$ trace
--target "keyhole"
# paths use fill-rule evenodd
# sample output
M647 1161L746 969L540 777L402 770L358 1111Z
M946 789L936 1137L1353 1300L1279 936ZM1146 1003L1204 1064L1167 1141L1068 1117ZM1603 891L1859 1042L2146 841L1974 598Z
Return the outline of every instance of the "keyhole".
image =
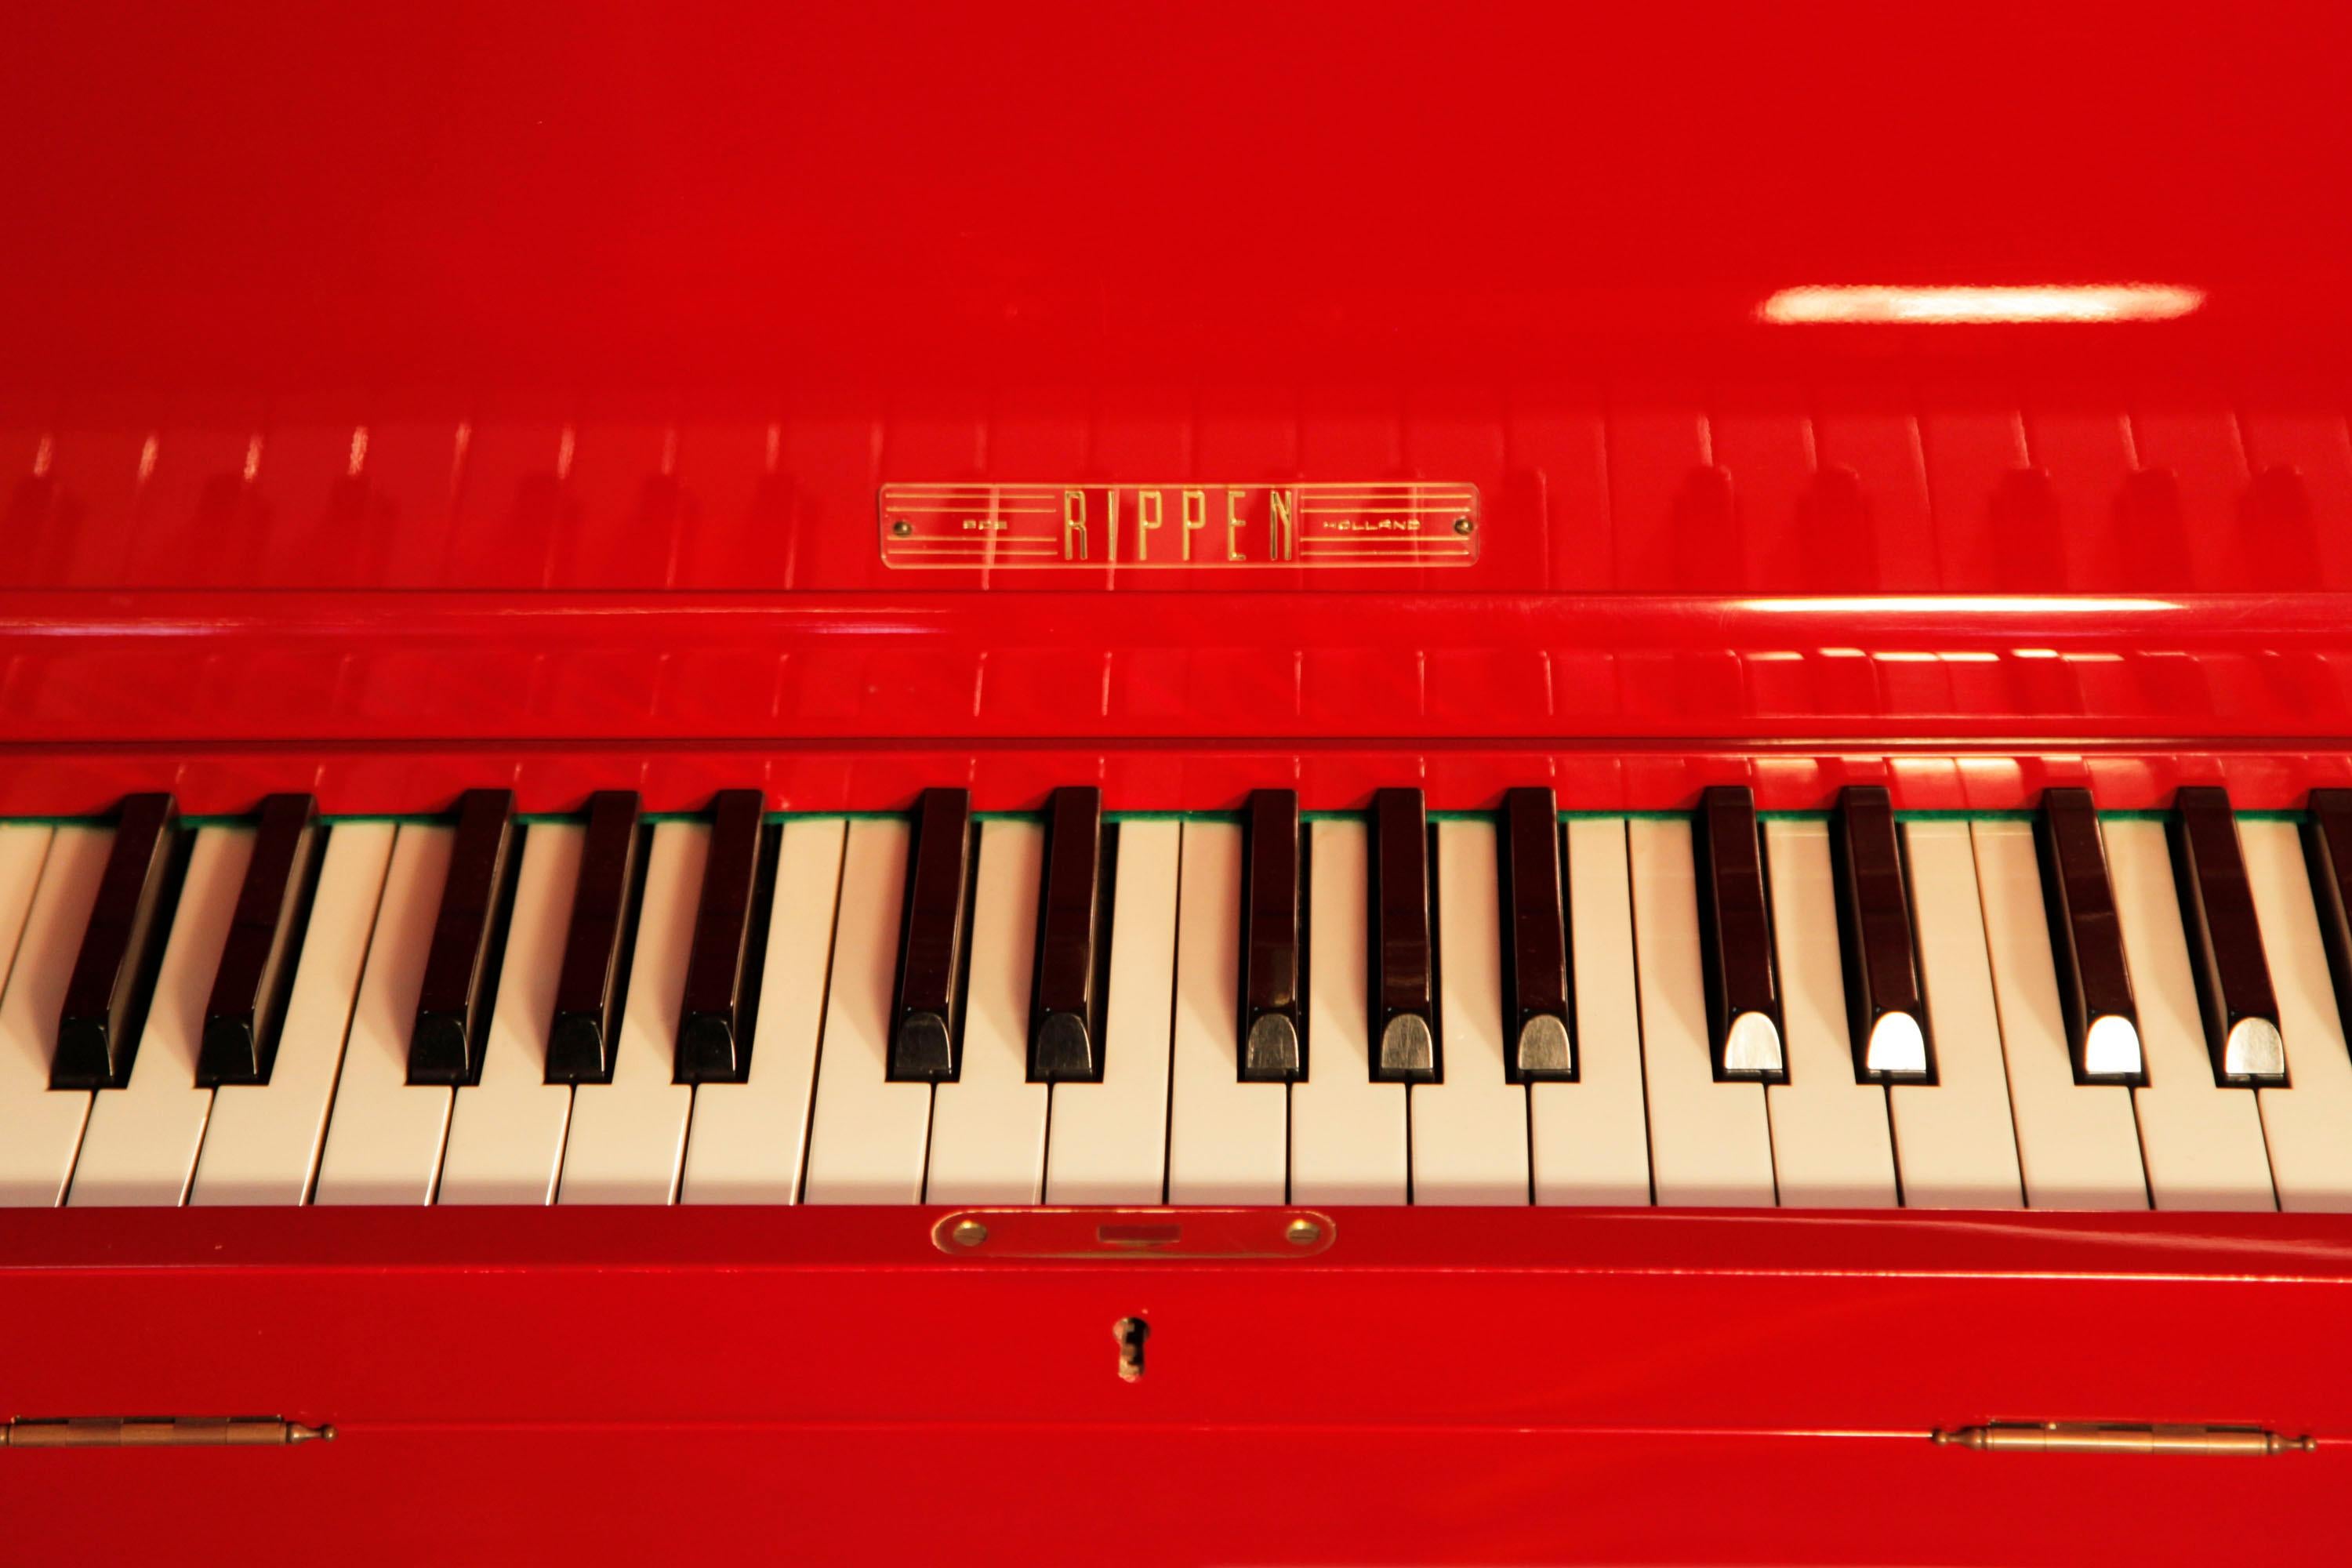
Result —
M1114 1324L1114 1333L1118 1348L1118 1375L1123 1381L1133 1382L1139 1380L1144 1372L1145 1345L1150 1331L1149 1323L1139 1318L1126 1316Z

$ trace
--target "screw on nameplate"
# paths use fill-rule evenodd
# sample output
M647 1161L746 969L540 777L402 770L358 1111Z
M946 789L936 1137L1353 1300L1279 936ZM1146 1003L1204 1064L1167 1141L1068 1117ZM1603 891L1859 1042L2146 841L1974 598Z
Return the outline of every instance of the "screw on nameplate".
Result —
M934 1247L952 1258L987 1261L1032 1258L1160 1259L1169 1260L1303 1258L1318 1255L1333 1246L1337 1228L1328 1215L1312 1211L1259 1208L1039 1208L963 1210L942 1216L930 1226Z
M1132 1383L1140 1380L1145 1369L1145 1346L1150 1332L1150 1324L1139 1317L1124 1317L1114 1323L1114 1333L1118 1348L1118 1372L1121 1380Z

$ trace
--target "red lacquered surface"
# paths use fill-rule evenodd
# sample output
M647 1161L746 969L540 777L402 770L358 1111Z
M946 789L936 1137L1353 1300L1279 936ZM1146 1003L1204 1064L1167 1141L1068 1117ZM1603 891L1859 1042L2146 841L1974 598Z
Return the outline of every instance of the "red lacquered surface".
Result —
M1192 745L1224 740L1722 742L1982 740L2028 734L2062 744L2159 737L2190 742L2340 736L2352 723L2347 603L2334 595L1928 596L1236 594L1045 592L749 595L152 592L99 595L26 592L0 597L11 732L18 741L566 741L734 739L806 742L1150 739Z
M513 783L528 809L568 809L595 787L639 787L656 809L697 809L719 787L764 786L780 809L898 808L929 784L969 783L984 808L1034 807L1056 784L1098 779L1113 809L1229 809L1252 787L1290 781L1311 809L1356 808L1379 784L1419 781L1440 808L1485 809L1508 786L1549 781L1570 809L1679 808L1710 783L1752 783L1767 808L1819 808L1846 782L1886 782L1906 809L2029 807L2047 781L2089 782L2110 808L2160 807L2181 783L2223 783L2243 807L2286 807L2348 775L2342 738L2352 731L2352 623L2338 595L1785 595L1234 593L1206 616L1198 594L1075 591L794 594L24 591L0 597L9 749L40 763L0 781L0 812L92 812L131 788L177 787L194 811L242 811L271 789L313 788L331 811L430 811L484 778Z
M1652 6L1470 4L1368 26L1352 6L1209 4L1174 14L1038 0L1007 16L903 0L835 12L722 4L685 15L580 15L526 3L351 16L215 0L124 26L81 7L28 18L9 53L0 110L18 163L5 318L26 364L99 392L160 373L248 387L375 385L458 372L515 399L578 384L887 378L929 406L992 401L1036 426L1085 413L1090 382L1156 383L1171 425L1189 404L1247 409L1305 382L1343 405L1370 388L1535 373L1810 378L1826 363L1880 367L1895 352L1950 372L2249 372L2251 386L2340 375L2352 311L2340 286L2351 221L2336 200L2346 131L2335 94L2348 23L2333 5L2283 3L2250 21L2177 0L2132 6L1814 4L1790 15L1694 1ZM1809 284L2139 282L2201 289L2204 307L2150 333L1900 331L1831 343L1757 320L1768 292ZM991 395L1060 383L1065 398Z
M358 1428L373 1423L1060 1418L1349 1426L1391 1422L1752 1432L1926 1432L2004 1415L2238 1421L2352 1440L2352 1363L2328 1341L2352 1284L2352 1228L2329 1216L1755 1215L1536 1209L1337 1211L1328 1250L1271 1263L1162 1262L1118 1253L1092 1262L950 1257L931 1240L941 1209L232 1210L4 1215L6 1326L39 1335L46 1355L10 1374L24 1410L131 1408L279 1411ZM160 1338L99 1354L110 1294L137 1291L165 1322L203 1324L213 1355ZM1154 1325L1140 1384L1119 1379L1111 1325L1132 1314ZM302 1333L280 1339L278 1295L303 1292ZM1432 1340L1411 1327L1433 1318L1463 1327ZM2241 1311L2264 1330L2214 1338Z
M2347 132L2331 106L2347 25L2337 7L2300 4L2235 26L2188 6L1748 15L1502 6L1368 31L1348 14L1118 18L1048 6L982 20L910 5L824 19L728 6L720 19L266 16L219 5L146 20L128 45L95 17L44 17L2 70L0 110L34 151L0 293L0 733L44 760L10 772L0 810L82 811L175 773L202 810L313 780L337 809L431 810L472 774L509 774L541 806L635 781L668 807L758 774L779 806L883 805L953 777L1004 807L1094 775L1118 805L1214 807L1285 773L1326 808L1410 775L1454 808L1548 776L1571 806L1677 806L1706 784L1753 778L1771 805L1818 805L1845 777L1887 774L1904 805L2029 804L2043 774L2089 775L2113 805L2159 805L2186 779L2278 806L2337 778L2352 717L2352 307L2340 286ZM1014 567L912 574L883 568L874 530L886 482L1196 479L1473 482L1482 494L1480 560L1463 570ZM1790 326L1769 318L1781 289L1850 284L2163 286L2189 308L2153 321Z
M1309 810L1362 810L1378 786L1418 783L1435 809L1494 810L1508 787L1549 783L1563 810L1688 810L1709 784L1750 784L1764 810L1826 811L1845 784L1885 784L1902 810L2030 810L2050 784L2088 784L2108 810L2166 809L2181 784L2223 784L2244 810L2300 809L2310 788L2352 783L2352 761L2340 742L2232 747L2154 742L2032 750L1994 742L1971 749L1799 743L1779 748L1707 742L1462 744L1264 742L944 745L635 741L632 742L386 746L291 742L240 746L207 742L122 747L9 748L18 765L0 773L0 811L36 815L103 814L133 789L173 789L190 813L245 815L270 791L310 789L332 813L448 812L465 788L511 786L522 810L574 813L595 788L639 788L649 810L703 811L721 788L763 787L772 808L814 812L908 810L923 787L967 784L979 809L1038 811L1055 786L1098 780L1110 809L1238 811L1252 788L1294 785Z
M1573 809L1677 808L1708 783L1750 782L1767 808L1819 808L1847 782L1887 783L1906 808L2012 808L2085 781L2109 808L2162 806L2187 782L2267 808L2352 779L2352 254L2342 6L1465 6L1374 19L1357 7L755 7L609 16L539 4L324 13L213 1L120 16L76 6L14 19L0 66L0 143L15 152L0 226L0 813L88 812L158 784L207 813L309 786L331 811L436 810L466 786L510 782L531 810L625 784L668 810L751 783L786 809L888 808L949 781L1003 808L1099 779L1113 807L1224 807L1274 782L1332 809L1402 781L1458 809L1544 781ZM2352 1396L2337 1346L2351 1239L2340 1221L1418 1213L1349 1215L1329 1255L1265 1266L965 1266L929 1247L929 1212L45 1215L0 1217L0 1324L12 1342L0 1415L272 1411L340 1423L343 1439L291 1452L0 1454L10 1556L249 1558L255 1545L383 1562L791 1552L813 1560L2004 1562L2335 1560ZM875 536L885 482L1472 482L1480 559L1462 570L887 572ZM2257 1461L2026 1458L1935 1449L1928 1427L1998 1416L2260 1422L2323 1436L2319 1452ZM1784 325L1767 303L1791 287L2162 285L2163 321ZM1156 1325L1144 1380L1118 1380L1109 1322L1139 1311Z
M1881 1564L1907 1557L1940 1563L2068 1565L2129 1555L2137 1562L2187 1564L2245 1552L2251 1537L2271 1561L2323 1563L2341 1558L2340 1498L2352 1470L2340 1446L2280 1464L2088 1458L2059 1465L1941 1451L1916 1437L1737 1438L1393 1426L1370 1430L1007 1423L385 1430L325 1448L111 1455L11 1455L21 1484L52 1501L15 1526L25 1551L121 1557L154 1542L160 1517L182 1561L249 1560L254 1525L219 1511L221 1499L267 1496L268 1529L327 1546L348 1563L465 1559L558 1563L665 1561L690 1549L816 1563L1496 1563Z
M224 1484L285 1489L283 1522L373 1560L399 1561L425 1536L606 1557L622 1539L766 1551L774 1535L823 1560L967 1551L984 1562L1099 1554L1116 1542L1142 1559L2069 1561L2105 1544L2170 1561L2214 1547L2254 1510L2274 1555L2302 1561L2341 1531L2326 1506L2352 1439L2352 1388L2338 1331L2352 1276L2352 1230L2312 1217L1792 1215L1555 1211L1338 1211L1328 1249L1274 1263L1034 1262L944 1256L930 1240L940 1210L681 1210L179 1212L0 1216L0 1331L43 1349L9 1373L18 1410L267 1410L338 1426L334 1446L249 1455L8 1455L7 1492L47 1499L20 1542L129 1542L139 1530L88 1504L137 1476L161 1502ZM2318 1452L2258 1460L2092 1460L1939 1450L1931 1430L2018 1415L2253 1423L2324 1439ZM1113 1325L1132 1315L1151 1324L1142 1377L1120 1378ZM229 1544L194 1521L175 1539L207 1557ZM1090 1480L1058 1475L1051 1455L1100 1459ZM1365 1476L1391 1476L1405 1494L1370 1506ZM410 1508L458 1475L465 1498Z

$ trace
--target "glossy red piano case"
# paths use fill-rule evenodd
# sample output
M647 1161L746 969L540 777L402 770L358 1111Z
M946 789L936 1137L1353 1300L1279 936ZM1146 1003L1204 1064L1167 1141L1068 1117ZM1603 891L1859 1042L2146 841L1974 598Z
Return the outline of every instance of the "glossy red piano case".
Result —
M1906 811L2029 807L2049 783L2091 783L2109 808L2160 808L2187 782L2273 810L2352 777L2352 307L2340 6L956 7L79 7L15 16L0 67L0 143L15 150L0 235L0 811L73 816L157 786L204 814L309 787L330 812L430 812L487 781L546 811L620 784L670 810L751 782L777 810L888 810L946 781L1003 810L1088 779L1119 809L1225 810L1267 782L1339 811L1402 779L1456 810L1545 781L1570 810L1686 810L1705 784L1751 783L1767 809L1821 810L1843 783L1886 782ZM0 1452L8 1560L608 1561L716 1552L811 1561L2067 1563L2340 1559L2352 1390L2339 1342L2352 1232L2338 1217L1412 1210L1053 1221L1251 1227L1265 1258L959 1254L933 1209L21 1212L0 1216L0 1417L257 1415L335 1426L331 1444ZM885 563L882 486L1159 483L1475 485L1478 552L1465 564ZM1981 1452L1930 1436L2000 1420L2249 1426L2317 1445L2268 1455ZM1310 1216L1316 1250L1264 1237Z

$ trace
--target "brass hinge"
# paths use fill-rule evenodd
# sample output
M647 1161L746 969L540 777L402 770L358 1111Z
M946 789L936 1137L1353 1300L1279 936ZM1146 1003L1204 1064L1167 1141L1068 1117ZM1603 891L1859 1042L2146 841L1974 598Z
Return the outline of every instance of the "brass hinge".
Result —
M15 1418L0 1428L0 1446L17 1447L100 1447L222 1446L281 1446L334 1439L336 1430L330 1425L309 1426L274 1417L135 1417Z
M2290 1436L2254 1427L2078 1422L1992 1422L1984 1425L1934 1432L1933 1438L1938 1444L1986 1450L2066 1453L2238 1455L2256 1456L2312 1450L2316 1445L2311 1436Z

